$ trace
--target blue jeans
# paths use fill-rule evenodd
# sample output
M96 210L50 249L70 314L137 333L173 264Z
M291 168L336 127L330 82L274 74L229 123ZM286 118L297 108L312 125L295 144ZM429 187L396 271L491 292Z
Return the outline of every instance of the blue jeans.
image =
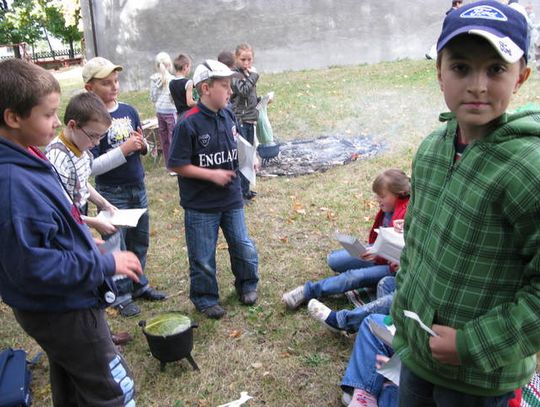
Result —
M379 314L388 315L392 304L395 288L395 276L388 276L381 279L377 285L377 299L360 307L357 307L351 310L347 309L341 310L336 312L337 323L340 328L348 331L349 332L356 332L363 322L365 318L371 314Z
M334 272L338 273L342 273L352 269L358 269L370 267L374 266L376 264L373 262L360 259L353 257L344 249L340 249L332 252L327 256L327 262L329 266Z
M361 389L371 394L378 399L378 405L381 407L391 407L397 405L397 386L393 385L389 385L383 386L386 380L383 376L376 371L376 355L392 356L393 350L387 346L372 333L368 323L370 320L380 325L384 325L383 319L386 315L374 314L367 317L362 323L356 337L354 347L341 383L345 391L349 388Z
M124 185L112 186L96 184L96 190L113 205L120 209L124 209L147 208L147 198L144 184L136 185ZM120 228L123 236L121 249L132 251L138 258L144 271L149 243L149 214L147 210L141 217L135 228ZM133 297L139 296L149 287L147 277L143 274L140 278L140 283L132 283ZM130 280L124 283L118 280L117 284L120 295L126 290L121 288L123 284L131 285ZM104 236L105 240L108 237Z
M243 208L220 212L211 213L198 211L191 209L185 209L185 231L190 268L190 299L198 310L203 310L217 304L219 300L218 284L216 277L216 262L215 258L219 227L221 229L227 242L231 265L231 269L235 277L235 287L238 294L256 291L259 278L258 273L258 257L255 245L249 238L246 227Z
M241 136L252 145L254 144L255 133L254 132L254 124L250 123L241 123L238 130ZM241 185L242 195L245 197L250 191L250 184L247 178L239 171L241 181Z
M400 376L399 407L452 407L456 406L463 407L506 407L509 401L514 397L514 393L510 392L500 396L488 397L484 397L467 394L436 385L422 379L415 374L402 363Z
M390 268L388 265L376 265L364 268L350 269L337 275L332 276L315 282L308 281L304 286L304 294L306 299L318 298L330 295L344 293L353 289L364 287L375 287L382 278L391 275Z

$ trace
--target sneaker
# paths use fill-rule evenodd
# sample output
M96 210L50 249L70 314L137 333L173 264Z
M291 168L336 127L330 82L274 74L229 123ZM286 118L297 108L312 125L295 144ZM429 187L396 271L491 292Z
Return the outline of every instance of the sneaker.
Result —
M132 335L128 332L123 331L121 332L111 333L111 338L113 342L113 344L122 346L132 341L133 339Z
M343 392L342 394L341 401L342 405L346 407L351 403L352 399L352 395L346 392Z
M258 296L256 291L251 291L240 295L240 302L245 305L253 305L257 302Z
M220 319L226 314L226 310L218 304L214 305L200 311L202 313L207 317L213 319Z
M292 310L296 309L305 302L304 286L299 286L294 289L282 295L282 301L286 306L288 308Z
M328 317L332 311L331 309L319 301L315 299L311 299L308 304L308 311L311 317L323 324L327 328L331 331L337 333L348 336L346 331L341 329L336 326L330 325L327 321Z
M136 303L130 299L129 301L122 303L118 304L116 307L119 311L120 315L124 317L132 317L137 315L140 314L141 310L140 309Z

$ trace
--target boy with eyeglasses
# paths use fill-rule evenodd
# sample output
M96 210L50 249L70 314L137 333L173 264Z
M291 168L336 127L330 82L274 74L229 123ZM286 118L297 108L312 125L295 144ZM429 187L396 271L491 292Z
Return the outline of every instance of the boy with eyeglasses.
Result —
M94 189L88 181L92 170L93 157L89 150L98 145L101 139L106 133L111 124L111 118L103 102L95 95L91 93L82 93L73 97L67 106L64 117L65 128L47 147L45 151L46 156L55 168L64 186L68 197L80 211L83 219L87 225L95 229L102 235L109 235L116 232L116 228L108 222L94 217L87 216L87 201L93 202L100 210L113 211L117 209Z

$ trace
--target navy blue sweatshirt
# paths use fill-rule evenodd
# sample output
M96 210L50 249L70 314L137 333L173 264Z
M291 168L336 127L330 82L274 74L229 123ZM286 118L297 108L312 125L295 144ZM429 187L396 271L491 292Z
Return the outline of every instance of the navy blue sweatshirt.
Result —
M10 306L20 310L40 312L61 312L92 307L98 304L98 289L107 278L115 273L115 262L112 254L102 255L95 244L88 228L73 212L72 204L67 197L55 171L49 162L0 137L0 236L0 293L4 302Z

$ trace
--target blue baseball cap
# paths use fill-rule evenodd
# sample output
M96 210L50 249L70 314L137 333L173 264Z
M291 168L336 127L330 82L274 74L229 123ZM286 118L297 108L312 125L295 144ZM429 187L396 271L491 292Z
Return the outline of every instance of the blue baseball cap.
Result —
M495 49L502 58L509 63L514 63L524 57L527 62L527 53L529 45L527 22L524 16L518 11L511 7L502 4L497 1L478 1L466 5L449 13L444 20L442 31L437 43L437 50L438 54L454 37L462 34L477 35L486 39Z

